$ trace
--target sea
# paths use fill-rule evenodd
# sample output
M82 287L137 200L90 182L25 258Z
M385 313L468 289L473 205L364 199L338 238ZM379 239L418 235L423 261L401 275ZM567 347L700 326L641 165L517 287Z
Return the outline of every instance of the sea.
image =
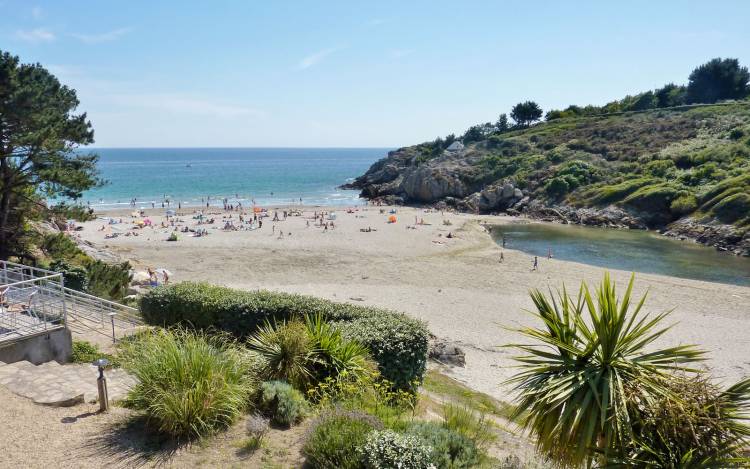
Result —
M390 148L112 148L102 148L91 151L101 156L97 166L106 185L84 192L82 202L98 209L127 208L134 199L137 208L159 207L169 199L171 207L181 206L222 206L224 201L249 205L297 204L331 206L345 206L362 204L358 191L340 190L339 186L366 172L372 163L386 156Z

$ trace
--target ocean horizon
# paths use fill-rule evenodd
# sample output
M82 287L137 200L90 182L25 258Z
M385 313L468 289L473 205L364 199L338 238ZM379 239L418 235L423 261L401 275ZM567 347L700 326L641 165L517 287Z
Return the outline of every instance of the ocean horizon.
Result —
M364 173L375 161L386 156L390 148L349 148L215 147L178 148L87 148L80 153L97 153L100 157L98 164L100 175L107 183L103 186L84 192L81 202L94 208L108 209L132 206L133 199L137 208L160 207L168 201L171 208L178 206L195 207L207 205L222 206L224 198L230 203L266 205L296 204L334 206L357 205L363 203L357 191L338 189L341 185Z

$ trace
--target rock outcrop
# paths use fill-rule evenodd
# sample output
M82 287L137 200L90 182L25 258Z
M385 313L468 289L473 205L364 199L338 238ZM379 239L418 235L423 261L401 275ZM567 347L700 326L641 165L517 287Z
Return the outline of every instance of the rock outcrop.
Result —
M507 213L513 215L523 215L531 218L562 223L635 229L657 228L666 235L684 239L689 239L739 255L750 256L750 231L711 220L698 220L686 217L673 222L668 209L655 209L647 203L598 206L583 206L585 201L579 200L576 207L564 201L552 201L544 192L544 179L528 180L523 187L517 187L514 177L501 177L494 181L483 166L488 150L485 143L476 143L454 152L445 151L439 155L427 154L421 146L408 147L389 152L387 157L378 161L363 175L342 187L346 189L359 189L363 198L396 205L407 204L428 206L474 213Z
M691 217L687 217L670 224L663 232L664 235L683 240L691 239L703 244L714 247L719 250L731 252L737 255L746 256L750 256L750 230L742 230L732 225L722 224L715 220L706 222Z

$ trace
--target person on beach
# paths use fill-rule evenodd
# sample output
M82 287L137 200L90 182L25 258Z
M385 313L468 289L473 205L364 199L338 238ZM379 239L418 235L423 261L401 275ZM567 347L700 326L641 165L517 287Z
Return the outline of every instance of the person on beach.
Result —
M536 256L534 256L533 267L532 266L532 271L537 271L538 269L538 257Z
M548 256L547 254L548 259L551 259L553 257L552 254L551 248L548 248Z
M501 250L499 262L502 263L504 262L504 252L502 251Z
M166 285L169 283L169 276L166 270L162 270L163 278L163 284Z
M147 267L147 272L149 276L149 285L153 287L154 287L158 286L158 278L156 272L151 267Z

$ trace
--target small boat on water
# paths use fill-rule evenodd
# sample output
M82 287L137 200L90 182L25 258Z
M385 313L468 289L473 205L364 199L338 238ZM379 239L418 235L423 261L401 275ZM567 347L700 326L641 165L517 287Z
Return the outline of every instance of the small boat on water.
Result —
M188 162L185 166L188 168L190 168L193 166L189 163Z

